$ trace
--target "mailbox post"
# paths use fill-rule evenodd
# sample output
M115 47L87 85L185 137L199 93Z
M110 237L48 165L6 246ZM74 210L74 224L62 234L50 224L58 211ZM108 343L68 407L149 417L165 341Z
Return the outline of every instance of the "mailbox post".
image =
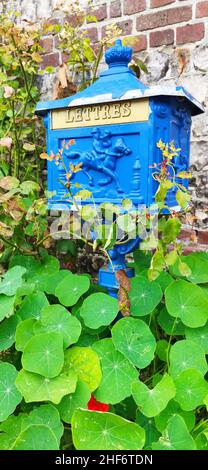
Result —
M128 66L132 56L132 48L122 45L121 40L116 40L115 45L106 51L105 58L108 68L102 72L99 79L86 89L70 97L53 101L39 102L36 109L38 115L43 116L46 129L47 152L57 153L63 140L68 141L73 138L75 145L64 150L62 155L67 167L71 161L74 165L82 161L82 171L76 174L76 182L92 192L95 203L110 202L119 205L124 198L129 198L135 206L143 204L149 208L154 202L154 197L158 186L156 181L152 178L152 164L161 162L161 153L156 144L161 138L164 143L174 140L175 146L180 148L180 154L173 161L176 173L182 170L188 170L189 165L191 117L204 111L202 105L182 87L147 86L142 83ZM48 161L48 189L53 195L48 202L49 209L62 210L70 210L70 205L64 197L65 189L61 182L66 182L66 176L61 165L55 165ZM110 251L115 270L126 269L129 278L133 275L132 269L125 267L125 254L136 249L139 243L139 238ZM117 284L111 266L100 270L99 282L107 287L111 295L116 295ZM178 210L175 196L175 190L168 193L167 205ZM91 201L85 200L84 205ZM183 180L185 186L189 183Z

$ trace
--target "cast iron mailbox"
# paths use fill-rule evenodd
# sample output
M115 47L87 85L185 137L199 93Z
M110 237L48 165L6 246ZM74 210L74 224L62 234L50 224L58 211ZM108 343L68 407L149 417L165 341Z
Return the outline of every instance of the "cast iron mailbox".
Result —
M174 163L176 174L182 170L187 170L189 164L190 142L191 116L204 112L201 104L196 100L180 86L176 87L155 86L149 87L140 82L128 65L132 55L132 49L122 45L121 41L117 40L114 46L106 51L105 58L109 68L102 73L97 81L86 89L70 97L53 101L39 102L35 112L43 117L47 132L47 152L56 154L64 142L74 141L74 145L63 150L63 159L68 168L71 161L74 165L82 161L82 171L76 174L73 180L92 192L96 203L107 202L120 203L123 198L130 198L135 205L142 204L149 206L154 202L154 196L157 189L157 183L151 176L152 171L151 166L161 161L161 153L156 144L161 139L166 143L174 140L175 146L181 149L179 156L175 157ZM64 196L66 190L61 181L66 181L65 171L61 165L56 165L52 162L48 162L48 190L54 194L49 200L49 209L70 209L70 204ZM168 204L172 207L176 206L175 191L169 191Z

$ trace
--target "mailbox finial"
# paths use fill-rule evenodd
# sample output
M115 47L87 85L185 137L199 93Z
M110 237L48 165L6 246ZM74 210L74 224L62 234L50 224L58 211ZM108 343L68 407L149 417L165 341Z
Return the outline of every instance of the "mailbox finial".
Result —
M106 63L108 64L110 69L111 68L117 66L123 66L128 67L128 63L131 61L132 55L132 48L127 46L123 46L121 40L117 39L115 42L114 46L113 46L106 51L105 56Z

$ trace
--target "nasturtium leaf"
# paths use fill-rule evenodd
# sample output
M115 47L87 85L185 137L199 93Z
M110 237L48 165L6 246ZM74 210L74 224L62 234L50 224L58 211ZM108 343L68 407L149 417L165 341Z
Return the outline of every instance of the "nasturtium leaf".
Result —
M43 291L44 291L45 287L45 284L48 279L50 275L54 274L59 271L60 264L58 259L52 256L45 255L43 259L39 266L37 267L35 271L31 272L29 276L27 277L30 283L35 283L36 287L36 290Z
M12 364L3 361L0 365L0 421L6 420L11 413L13 413L16 407L20 402L22 400L22 396L15 385L15 381L17 376L17 372L15 368Z
M168 286L173 280L172 276L167 272L166 271L162 271L159 276L158 276L156 280L157 284L159 284L163 292L165 291L165 290Z
M61 419L65 422L70 424L72 419L72 416L74 412L77 408L86 408L87 410L87 405L90 399L91 395L89 388L85 382L78 381L76 389L74 393L67 395L63 397L60 403L57 407L59 411Z
M189 431L190 431L194 428L195 422L195 413L192 411L185 411L181 410L179 405L175 400L171 400L168 404L166 408L158 415L154 418L156 426L158 430L158 431L163 432L167 426L168 424L169 419L176 414L182 416L184 420Z
M200 327L205 325L207 321L208 317L208 298L204 292L202 288L187 281L183 280L177 280L168 286L165 292L166 307L170 315L174 317L179 317L185 325L194 328Z
M156 345L155 339L148 326L144 321L130 317L125 317L120 320L113 326L112 331L112 338L115 348L119 351L126 357L136 366L142 369L149 365L154 357Z
M64 278L70 274L71 273L67 270L60 270L49 276L48 277L45 282L44 289L44 290L47 294L51 294L55 295L55 292L56 288L60 282L62 282Z
M195 440L197 448L197 450L208 450L208 428L206 428L196 436Z
M192 369L187 369L175 378L176 394L175 400L176 399L182 409L183 410L188 411L193 410L197 407L203 404L204 399L208 392L208 384L203 377L203 376L198 370Z
M33 274L35 273L40 266L40 261L35 258L32 256L18 255L16 255L12 257L10 261L9 268L11 268L14 266L21 266L25 268L26 270L26 274L25 272L24 278L27 279Z
M39 425L35 424L31 424L21 432L12 445L9 450L58 450L59 446L55 434L50 430L49 426L41 424Z
M131 289L129 295L131 303L131 314L134 316L144 316L152 312L161 300L162 296L162 291L160 285L153 281L149 281L145 277L141 276L137 276L131 279Z
M52 378L57 376L61 371L63 367L64 362L63 343L63 339L61 333L55 332L50 332L33 336L27 343L24 349L22 357L22 364L24 369L28 371L36 373L44 376L48 378Z
M133 254L135 265L135 270L136 274L138 274L145 269L147 269L150 267L151 261L151 255L139 249L137 249L137 250L133 252Z
M184 420L182 417L176 414L177 415L172 416L169 421L167 427L164 431L162 435L157 442L153 443L152 448L154 450L195 450L196 446L193 437L190 435Z
M22 429L24 422L26 418L25 417L26 415L20 412L17 416L13 414L9 416L6 420L1 423L0 424L0 450L9 450L12 445L20 433Z
M201 347L192 341L188 340L182 340L177 342L171 347L170 354L170 373L173 378L175 378L183 371L187 369L195 369L199 371L203 376L207 371L207 364L204 351Z
M140 426L125 419L117 415L110 413L82 410L76 410L73 415L72 420L72 434L74 446L78 450L137 450L143 448L145 440L145 431Z
M86 334L84 332L80 337L76 344L78 346L92 346L95 342L99 340L99 336L97 335Z
M185 333L185 326L181 321L179 318L175 318L170 315L167 311L165 307L161 309L161 310L158 317L158 323L165 333L172 336L180 335L184 335Z
M29 319L23 321L18 325L16 329L15 344L17 351L23 351L27 343L34 335L34 325L37 321L33 318L27 318Z
M75 346L65 351L64 366L64 372L72 368L77 376L78 376L79 380L85 382L88 386L91 392L95 390L100 384L102 375L101 371L100 362L99 358L96 352L90 347L83 347Z
M9 348L11 347L15 340L15 334L17 326L20 321L20 319L17 315L13 315L13 316L7 319L0 323L0 351L4 351Z
M0 321L1 321L5 318L7 318L13 315L14 312L15 296L9 297L3 294L0 294Z
M162 339L158 341L157 340L156 350L157 356L158 354L159 359L165 362L167 362L168 358L168 354L169 344L167 340L163 339Z
M69 274L69 275L64 278L57 286L55 292L55 294L58 298L61 304L65 306L71 306L77 303L77 302L82 295L86 292L87 292L90 286L90 281L88 277L86 276Z
M63 424L61 422L59 413L56 407L51 404L44 404L42 405L34 408L26 419L26 426L35 424L38 425L47 425L51 431L55 434L57 441L58 444L60 444L60 440L64 430Z
M192 341L199 345L204 349L206 355L207 353L208 355L208 323L202 327L198 328L190 328L186 327L185 331L185 335L187 339Z
M77 377L73 370L68 369L68 373L62 373L56 377L51 379L43 377L43 376L26 371L22 369L18 374L16 381L16 385L18 389L22 394L26 403L34 402L49 401L58 404L61 400L63 396L74 392L76 388Z
M131 386L138 376L138 372L125 356L115 349L112 339L107 338L94 343L93 348L97 353L101 361L102 375L102 380L98 388L94 394L96 399L101 402L114 404L118 403L122 400L131 395Z
M208 253L204 252L197 252L193 253L188 254L190 255L180 257L180 262L185 263L186 263L190 270L190 272L186 275L188 276L183 276L188 278L187 279L193 283L198 284L207 283L208 281ZM178 267L180 266L179 261L174 264L176 265L171 266L171 271L173 275L179 277L183 277Z
M33 283L25 282L17 289L16 294L16 295L22 297L22 296L26 296L32 294L35 290L35 284Z
M23 301L20 308L17 313L22 319L23 320L30 318L35 318L33 319L39 320L40 319L40 315L42 308L49 304L47 298L44 293L40 292L38 292L27 296Z
M53 304L44 307L41 312L41 317L34 327L35 334L47 333L52 332L58 332L62 334L64 348L66 348L72 344L77 342L81 332L81 325L78 319L73 316L61 305L57 304Z
M137 410L136 419L136 423L142 427L145 431L145 435L146 439L145 438L145 443L144 450L151 449L151 444L160 437L161 434L160 434L155 425L154 420L153 418L148 418L138 411Z
M15 266L11 268L3 275L3 278L0 283L0 294L4 294L8 296L14 296L16 293L17 289L21 286L23 281L22 278L26 271L25 267L19 266Z
M132 393L135 401L140 408L141 412L146 416L151 418L158 415L161 411L165 409L168 403L175 395L175 388L174 383L172 379L169 375L165 374L161 380L153 389L149 389L146 385L139 380L132 385Z
M83 302L80 312L80 314L83 319L86 326L92 329L96 329L104 325L109 325L114 320L117 315L119 310L118 301L114 298L104 293L94 293L86 298Z

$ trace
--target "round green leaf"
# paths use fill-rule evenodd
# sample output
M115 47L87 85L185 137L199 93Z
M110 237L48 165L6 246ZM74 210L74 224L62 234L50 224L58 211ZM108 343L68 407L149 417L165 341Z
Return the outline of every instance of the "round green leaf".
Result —
M175 398L178 402L182 410L188 411L193 410L197 407L203 404L203 400L208 392L208 385L199 371L194 369L187 369L180 374L175 380L176 392L176 398Z
M62 306L58 304L51 305L45 306L41 312L41 317L39 321L35 324L34 329L35 334L47 333L56 331L62 334L63 340L64 348L66 348L72 344L76 343L81 333L81 325L78 319L73 316Z
M55 406L54 406L50 404L45 404L34 408L26 419L26 425L30 424L43 425L47 425L51 431L55 434L57 441L58 445L60 444L60 440L64 430L63 424L61 422L59 413Z
M156 350L157 356L158 354L159 359L165 362L167 362L168 358L167 356L168 354L169 344L167 340L163 339L158 341L157 340Z
M30 318L28 319L23 321L17 326L16 333L15 342L16 340L15 346L18 351L23 351L27 343L34 335L34 325L36 322L36 320L32 318Z
M63 396L74 392L76 388L77 379L76 375L72 369L67 372L68 373L63 373L56 377L51 379L44 377L40 375L31 373L22 369L18 374L16 381L16 385L18 389L22 394L26 403L46 401L50 401L56 404L60 402Z
M129 295L131 303L131 314L134 316L144 316L152 312L161 300L162 296L162 292L161 287L157 283L153 281L151 282L143 276L137 276L131 279L131 289Z
M5 362L1 362L0 365L0 421L6 420L9 415L14 412L17 405L21 402L22 398L21 394L19 392L16 387L15 382L17 375L17 371L13 365Z
M171 347L170 354L170 373L173 378L175 378L183 371L187 369L196 369L204 375L207 371L207 364L204 351L200 346L193 342L189 340L182 340L177 342Z
M179 405L175 400L171 400L168 404L167 406L159 415L155 416L155 423L157 428L160 432L164 431L168 424L169 419L176 414L182 416L184 420L189 431L190 431L194 428L195 424L195 413L192 411L185 411L181 410Z
M19 310L18 309L18 314L22 319L23 320L30 318L35 318L33 319L39 320L41 311L45 306L49 305L47 298L44 293L40 292L38 292L27 296L23 301L21 306Z
M185 335L187 339L192 341L199 345L204 349L206 355L207 353L208 355L208 323L202 327L198 328L188 328L188 326L185 330Z
M160 312L158 318L158 322L160 326L165 332L167 334L172 336L179 335L184 335L185 333L185 327L184 325L179 318L175 318L171 317L164 306Z
M152 448L154 450L195 450L196 446L194 440L190 434L184 421L182 417L178 415L175 415L170 418L167 427L164 431L163 435L159 438L158 442L153 443Z
M12 346L15 340L15 334L17 326L20 321L20 318L16 315L4 320L0 325L0 351L4 351Z
M42 334L32 337L27 343L24 349L22 357L22 364L24 368L28 371L36 373L44 376L48 378L52 378L57 376L61 371L63 367L64 362L63 343L63 339L61 333L52 332L50 333Z
M132 393L136 404L140 407L141 411L145 416L149 417L153 417L159 414L163 410L165 409L168 403L175 395L175 388L174 383L172 379L169 375L165 374L158 384L152 389L150 389L143 383L139 380L132 385Z
M44 291L48 294L55 295L55 291L57 286L64 280L64 278L70 274L68 270L61 270L51 275L46 279L46 281L44 287Z
M74 412L77 408L86 408L87 410L87 405L90 399L91 395L89 388L86 383L79 381L78 380L76 389L74 393L64 396L58 406L58 409L62 420L65 422L70 424L72 419L72 416Z
M11 258L9 266L11 268L14 266L21 266L25 267L26 271L24 278L27 279L40 267L40 261L35 258L32 256L19 255L15 255L15 256Z
M21 287L23 281L22 280L23 275L25 274L26 270L24 267L20 266L15 266L11 268L3 275L3 279L0 284L0 294L4 294L8 296L12 296L15 295L18 288Z
M208 317L208 298L204 292L200 287L190 283L184 280L177 280L168 286L165 292L166 307L170 315L174 317L179 317L185 325L194 328L200 327L205 325L207 321Z
M2 321L5 317L7 318L13 315L14 312L15 296L9 297L3 294L0 294L0 321Z
M205 429L205 430L198 434L195 440L197 448L197 450L208 450L208 428Z
M96 329L104 325L108 325L114 320L117 315L119 310L118 301L114 298L104 293L96 293L89 296L83 301L81 309L80 314L83 319L86 326L92 329Z
M80 347L76 346L71 348L65 352L64 366L64 370L66 373L69 368L73 368L74 372L78 375L79 380L85 382L88 386L91 392L95 390L100 384L102 375L101 370L99 358L96 352L92 348L88 347Z
M61 304L65 306L71 306L77 303L77 302L82 295L86 292L87 292L90 286L90 281L88 277L86 276L68 274L70 275L66 276L65 276L63 280L59 283L57 287L56 286L55 294L58 298Z
M74 445L77 450L136 450L143 448L145 440L145 432L140 426L112 413L102 413L94 411L76 410L73 415L72 422L72 434Z
M129 359L133 364L142 369L149 365L154 357L155 347L156 349L156 343L154 337L146 323L141 320L130 317L125 317L117 322L112 329L112 339L116 349Z
M186 276L188 280L196 284L208 283L208 253L206 252L196 252L194 253L190 253L189 255L180 257L180 261L187 264L190 269L190 273ZM175 265L171 266L171 271L173 275L179 277L183 277L179 269L180 264L176 261Z
M35 425L37 424L29 426L20 433L13 444L10 448L10 450L58 450L59 448L55 434L53 433L47 425Z
M97 400L106 403L116 404L127 397L131 395L131 384L137 379L138 373L134 367L120 352L116 350L111 339L104 339L94 343L93 348L97 353L101 361L102 375L102 380L100 385L94 394Z

